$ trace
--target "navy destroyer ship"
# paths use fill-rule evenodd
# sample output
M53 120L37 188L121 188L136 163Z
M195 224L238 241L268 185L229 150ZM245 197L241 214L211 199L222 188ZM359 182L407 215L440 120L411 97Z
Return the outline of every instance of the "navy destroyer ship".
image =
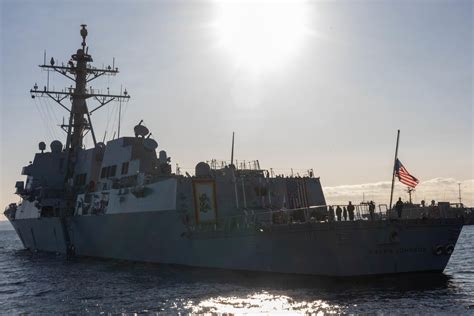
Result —
M356 205L352 220L337 222L328 210L320 181L310 170L305 176L282 176L261 168L259 162L236 164L232 155L230 163L198 162L193 175L172 171L170 158L163 149L157 153L158 145L142 122L135 126L134 135L114 138L105 144L96 140L90 115L112 101L127 101L130 97L125 90L119 94L101 93L88 85L91 81L104 75L114 75L119 71L114 65L101 68L93 67L86 41L87 33L86 25L81 26L82 45L66 64L58 64L53 58L39 67L60 74L74 81L74 86L62 91L52 91L46 85L43 90L35 84L31 92L32 97L49 97L69 113L69 121L60 126L68 133L64 146L60 140L53 140L48 151L45 143L41 142L32 162L23 168L22 174L27 180L16 182L16 193L22 200L7 206L5 213L26 249L64 254L68 256L84 256L202 267L329 276L356 276L413 272L443 272L454 249L462 227L462 220L454 218L393 218L388 211L375 220L368 220L361 205ZM88 133L94 142L93 148L86 148L83 141ZM86 101L99 102L91 111ZM68 98L72 105L65 105Z

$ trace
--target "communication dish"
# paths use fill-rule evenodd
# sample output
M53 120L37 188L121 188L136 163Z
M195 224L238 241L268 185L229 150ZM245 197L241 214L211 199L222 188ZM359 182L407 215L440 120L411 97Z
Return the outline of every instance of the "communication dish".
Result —
M51 148L51 152L56 153L61 152L62 150L63 145L62 144L59 140L55 140L51 142L50 147Z
M158 146L158 144L154 139L148 138L144 140L144 148L151 151L155 150Z
M148 128L143 125L139 124L134 127L134 132L136 137L140 137L138 136L144 137L149 134L149 132Z

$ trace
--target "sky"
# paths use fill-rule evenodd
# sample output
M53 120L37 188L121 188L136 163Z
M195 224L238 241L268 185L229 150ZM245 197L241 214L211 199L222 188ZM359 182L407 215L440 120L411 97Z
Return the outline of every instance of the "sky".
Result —
M471 1L262 1L48 1L0 0L1 20L0 104L1 108L0 169L0 205L19 201L13 194L15 181L23 180L20 169L33 159L40 141L65 140L65 135L57 126L66 114L53 100L31 99L28 91L36 82L41 88L46 84L47 74L39 69L45 49L48 59L66 62L80 45L79 24L87 24L89 52L98 66L111 64L113 56L120 75L93 81L93 87L117 92L124 86L133 98L122 107L121 135L131 135L134 127L142 118L159 144L184 171L192 171L197 162L213 159L230 160L231 132L236 131L235 158L241 161L258 159L262 168L272 168L278 173L302 173L311 167L320 178L329 202L351 199L358 201L364 196L379 203L388 203L397 129L401 130L399 157L407 169L421 181L415 199L457 200L459 182L465 203L474 205L473 52L473 5ZM110 139L117 130L118 104L113 103L91 116L99 139ZM50 74L50 87L61 89L71 84L59 75ZM397 184L397 194L406 198L403 187Z

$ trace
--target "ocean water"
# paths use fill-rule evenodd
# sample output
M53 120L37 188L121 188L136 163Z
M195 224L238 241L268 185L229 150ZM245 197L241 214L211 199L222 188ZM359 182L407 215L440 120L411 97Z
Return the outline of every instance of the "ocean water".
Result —
M134 263L111 260L83 259L66 260L60 256L39 253L33 254L23 249L14 231L0 231L0 314L32 313L51 314L73 313L78 314L118 314L122 313L165 314L261 314L282 315L343 313L348 314L457 314L474 315L474 226L465 226L458 243L444 274L413 274L389 277L379 277L351 279L338 279L228 271L211 269L199 269L165 265Z

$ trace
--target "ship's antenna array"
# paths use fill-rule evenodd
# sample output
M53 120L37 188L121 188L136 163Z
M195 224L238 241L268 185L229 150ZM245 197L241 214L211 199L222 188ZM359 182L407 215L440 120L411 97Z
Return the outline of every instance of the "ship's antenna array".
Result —
M234 156L234 142L235 132L233 132L232 137L232 141L231 156L231 166L233 166Z
M461 190L461 182L458 182L458 197L460 205L462 205L462 201Z
M91 120L91 115L104 106L113 101L128 101L130 97L126 89L117 94L111 94L107 88L107 93L97 93L98 90L94 91L90 85L87 89L87 84L95 79L105 75L113 76L119 72L114 59L112 65L100 68L94 67L90 64L93 60L88 51L86 40L88 32L85 24L82 23L80 33L82 40L81 47L71 57L66 65L57 63L53 57L50 60L50 65L46 64L46 53L44 56L44 62L39 67L48 72L48 85L41 90L36 83L30 91L32 98L39 97L49 97L69 113L69 123L60 125L67 134L67 137L65 149L68 155L68 170L66 179L70 178L73 173L73 169L76 153L82 148L84 136L90 131L95 146L98 145ZM75 85L61 91L49 90L49 71L54 71L73 81ZM88 109L86 102L89 98L99 103L91 110ZM64 101L68 97L71 101L71 107L66 106Z

